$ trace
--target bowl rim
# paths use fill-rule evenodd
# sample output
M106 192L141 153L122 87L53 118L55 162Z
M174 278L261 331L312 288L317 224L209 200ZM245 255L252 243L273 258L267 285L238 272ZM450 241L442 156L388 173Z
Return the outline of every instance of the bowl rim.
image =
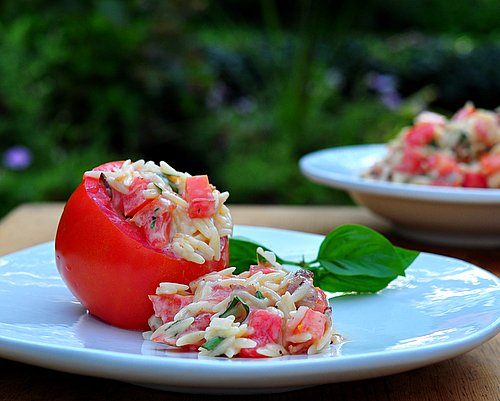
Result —
M461 204L465 203L474 204L500 204L500 189L480 188L447 187L390 182L361 177L361 173L377 160L383 157L388 148L386 144L368 144L332 147L311 152L301 157L299 161L299 167L302 174L313 182L355 193L373 194L406 199L418 199L424 201ZM350 161L353 157L357 161L354 168Z

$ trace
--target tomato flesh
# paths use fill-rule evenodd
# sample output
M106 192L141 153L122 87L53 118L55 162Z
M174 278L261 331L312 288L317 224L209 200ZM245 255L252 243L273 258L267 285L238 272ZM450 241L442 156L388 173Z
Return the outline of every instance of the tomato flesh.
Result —
M150 199L146 199L141 193L146 189L148 185L148 181L140 177L136 177L132 183L130 187L130 192L124 195L121 195L121 199L123 204L123 212L125 216L133 216L144 207L148 203L152 200ZM113 191L113 196L118 196L119 193L117 191Z
M252 331L248 338L255 341L258 344L253 348L242 348L240 351L240 356L244 357L261 358L266 357L256 351L268 344L272 344L277 342L279 338L282 322L282 318L276 314L263 309L251 310L246 323Z
M188 210L189 217L194 218L201 218L212 217L215 213L215 201L210 184L206 175L188 177L186 181L186 197L189 205Z
M307 308L300 322L293 328L287 324L284 335L286 346L289 347L296 348L293 352L297 352L301 350L307 350L311 344L320 339L324 334L327 328L327 320L324 314ZM309 334L311 338L308 341L297 344L290 340L294 335Z
M229 248L227 238L221 238L221 256L218 261L212 260L200 264L177 258L172 252L155 248L148 240L145 230L116 211L113 206L109 191L101 180L86 176L71 196L66 205L60 220L55 240L56 263L59 273L73 294L91 314L112 325L127 329L140 330L148 330L147 320L154 312L148 296L153 293L160 282L172 282L188 284L195 279L210 272L223 269L229 263ZM108 171L121 166L122 162L111 162L93 169L100 171Z
M435 124L423 122L416 125L409 129L405 137L406 143L411 146L423 146L428 144L433 141L436 129Z

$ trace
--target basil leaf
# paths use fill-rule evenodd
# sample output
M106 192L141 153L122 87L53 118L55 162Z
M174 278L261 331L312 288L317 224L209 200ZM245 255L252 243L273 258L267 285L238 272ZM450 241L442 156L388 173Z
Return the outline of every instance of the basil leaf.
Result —
M418 251L410 250L404 248L398 247L394 247L397 252L404 266L408 267L416 258L419 254L419 252Z
M244 321L248 316L250 312L250 309L248 305L242 301L239 297L235 296L232 301L231 303L226 310L218 317L223 318L225 318L231 315L235 316L236 319L238 316L240 321ZM245 315L241 318L241 309L239 312L238 308L238 305L241 305L243 309L243 315Z
M373 292L381 289L398 276L404 276L405 270L417 256L418 252L407 250L393 246L390 241L380 234L373 230L363 226L350 224L342 226L331 232L322 243L319 250L317 261L324 271L320 273L320 277L315 277L315 282L322 288L328 285L328 291L351 292ZM331 273L334 277L327 277L326 272Z
M328 292L375 292L386 287L393 280L398 276L404 276L406 268L415 260L419 252L396 247L386 238L377 232L367 227L353 224L348 224L337 228L327 235L322 242L319 249L317 258L313 261L294 262L285 260L276 256L277 263L295 265L314 272L314 284ZM270 250L247 239L237 238L230 238L230 265L236 267L236 273L240 273L249 269L250 265L257 264L256 250L260 246L266 250Z
M201 345L201 347L210 351L216 348L225 338L223 337L217 336L207 341Z
M348 293L352 292L359 293L372 293L384 289L395 277L377 277L365 275L357 275L345 276L334 274L322 267L309 269L314 272L314 284L323 290L329 292L343 292Z
M247 239L240 237L232 237L229 239L230 249L230 267L236 267L235 274L238 274L244 271L247 271L251 265L258 265L257 252L257 248L260 247L267 251L271 251L269 249L262 245L253 242ZM276 255L276 259L279 264L284 263L285 261Z

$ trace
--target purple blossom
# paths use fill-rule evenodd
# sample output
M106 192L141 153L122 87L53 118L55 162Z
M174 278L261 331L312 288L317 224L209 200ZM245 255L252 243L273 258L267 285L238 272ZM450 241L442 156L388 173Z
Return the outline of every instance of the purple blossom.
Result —
M32 161L32 153L27 147L20 145L16 145L7 149L3 154L3 165L7 168L13 170L23 170L27 168L31 165Z
M397 108L402 104L402 100L400 95L396 92L392 92L394 93L390 93L384 94L379 96L380 100L388 109L393 110Z
M222 83L218 83L210 89L206 99L206 104L209 109L216 109L220 107L224 102L227 96L228 88Z
M394 76L387 74L373 73L369 73L367 80L368 86L375 91L380 94L386 94L395 92L398 90L396 89L397 83L396 79Z
M393 110L400 106L402 102L402 99L397 89L397 79L394 75L375 73L370 73L367 77L367 83L368 87L377 93L380 100L387 108Z

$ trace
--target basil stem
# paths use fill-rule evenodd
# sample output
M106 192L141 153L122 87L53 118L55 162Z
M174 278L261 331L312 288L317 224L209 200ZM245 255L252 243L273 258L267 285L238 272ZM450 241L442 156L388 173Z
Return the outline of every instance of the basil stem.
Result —
M315 285L328 292L354 292L359 293L379 291L384 288L397 277L405 275L405 271L418 256L419 252L396 247L382 235L371 229L360 225L348 224L339 227L328 234L321 243L316 258L311 261L288 261L278 257L276 258L279 263L298 266L313 272ZM250 265L257 264L259 260L256 254L256 250L259 245L248 240L230 238L230 265L236 267L236 273L248 270Z

